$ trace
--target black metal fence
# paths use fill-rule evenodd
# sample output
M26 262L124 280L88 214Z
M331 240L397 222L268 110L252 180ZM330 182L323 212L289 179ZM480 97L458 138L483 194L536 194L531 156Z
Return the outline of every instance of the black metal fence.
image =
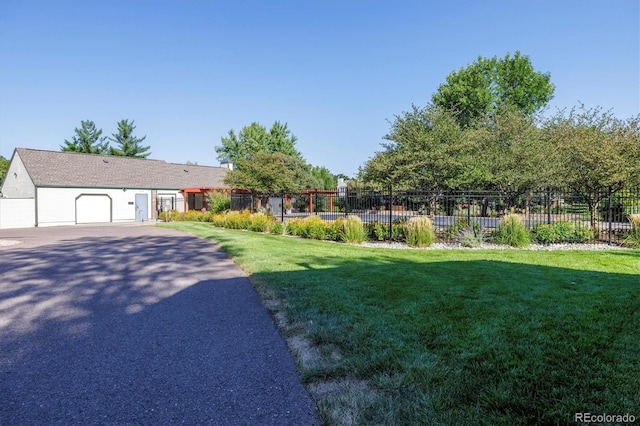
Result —
M479 191L469 190L459 191L395 190L390 187L385 190L357 189L348 189L342 192L335 191L307 190L300 193L274 194L261 195L231 192L231 210L269 211L282 221L297 217L316 215L327 221L351 214L357 215L366 223L375 223L384 227L387 238L393 238L395 229L410 217L425 215L432 218L437 233L442 240L450 240L452 236L450 231L453 226L464 224L478 228L489 234L497 228L505 214L514 213L522 215L526 226L531 229L541 224L556 224L562 222L571 222L575 228L590 229L593 242L617 243L630 228L628 215L640 213L640 187L616 191L602 191L598 193L582 194L569 190L551 190L530 192L522 194L505 191Z

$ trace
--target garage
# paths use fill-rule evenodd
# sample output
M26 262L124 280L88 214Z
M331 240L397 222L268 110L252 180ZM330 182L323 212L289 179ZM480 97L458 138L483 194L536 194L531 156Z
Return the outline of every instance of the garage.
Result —
M0 196L3 201L0 228L30 225L40 227L95 223L114 223L157 220L159 211L168 208L180 211L187 207L179 188L226 188L224 180L229 168L171 163L165 161L117 156L16 148L9 166L5 180L0 183Z
M76 199L76 224L89 223L103 223L112 221L112 200L107 194L81 194Z

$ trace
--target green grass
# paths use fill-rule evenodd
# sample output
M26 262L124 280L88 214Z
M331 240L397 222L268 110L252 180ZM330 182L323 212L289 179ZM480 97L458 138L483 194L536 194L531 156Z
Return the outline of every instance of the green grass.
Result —
M498 425L539 424L572 424L575 412L640 415L640 251L564 251L476 250L439 251L370 249L342 244L215 228L205 223L175 223L170 226L215 241L245 270L262 293L278 299L290 326L284 334L303 333L317 355L315 362L300 361L302 377L318 401L326 424L475 424Z

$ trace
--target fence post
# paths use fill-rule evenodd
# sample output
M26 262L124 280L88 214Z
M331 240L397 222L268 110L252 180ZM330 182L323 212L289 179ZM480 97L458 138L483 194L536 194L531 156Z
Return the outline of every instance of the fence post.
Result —
M613 220L612 199L612 195L613 195L611 186L610 188L609 186L608 203L608 226L608 244L612 246L612 224Z
M389 188L389 195L388 199L389 203L389 241L391 241L392 237L393 216L393 203L392 199L393 193L392 186L390 183Z
M318 190L316 187L315 192L315 196L314 194L315 202L314 211L316 214L316 216L319 212L318 211Z
M347 217L349 208L349 189L348 184L346 188L345 187L344 198L344 213L345 217Z
M546 196L546 200L547 220L547 224L551 224L551 193L550 188L547 188Z
M281 221L283 224L284 220L284 210L285 212L284 203L284 191L282 191L281 194Z
M467 227L470 227L471 217L471 194L470 187L468 187L467 190Z

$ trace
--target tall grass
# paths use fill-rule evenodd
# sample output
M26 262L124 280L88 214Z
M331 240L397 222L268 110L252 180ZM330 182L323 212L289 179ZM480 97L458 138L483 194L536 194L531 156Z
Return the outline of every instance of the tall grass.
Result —
M428 216L420 216L418 217L412 217L405 226L406 241L409 246L414 247L427 247L433 244L436 238L435 232L433 228L432 222Z
M493 234L493 241L498 244L502 244L517 247L525 247L531 245L531 234L526 228L522 216L514 214L510 214L504 216L502 221Z
M362 220L357 216L353 215L349 215L343 223L342 236L342 241L346 243L357 244L364 242L367 238L367 234L364 227Z
M629 217L629 221L631 225L631 230L626 236L624 240L624 245L628 247L635 248L640 248L640 214L630 214Z

